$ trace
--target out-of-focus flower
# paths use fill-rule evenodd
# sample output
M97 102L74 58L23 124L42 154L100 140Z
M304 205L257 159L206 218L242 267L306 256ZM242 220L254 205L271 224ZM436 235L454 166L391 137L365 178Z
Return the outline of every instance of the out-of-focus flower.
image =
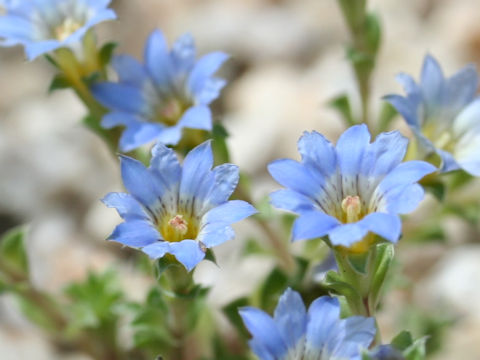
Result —
M427 174L435 171L435 167L423 161L412 161L401 163L406 151L408 140L398 132L381 133L374 142L370 144L370 135L366 125L356 125L345 131L340 137L335 147L318 132L305 132L298 142L298 149L302 158L300 162L289 159L280 159L269 164L268 169L273 178L283 186L288 187L271 194L271 202L276 207L292 211L299 214L293 226L293 240L317 238L328 235L332 245L347 247L353 252L366 252L374 238L372 232L393 243L397 241L401 232L401 222L398 215L412 211L424 197L424 190L416 182Z
M128 55L121 55L114 58L113 65L119 77L119 83L108 82L95 84L92 88L92 92L98 101L112 111L103 118L102 125L106 128L124 125L125 129L120 140L120 148L124 151L129 151L153 140L167 144L176 145L181 138L183 128L212 130L212 115L208 105L218 96L226 81L212 76L229 56L221 52L210 53L195 61L196 54L193 38L188 34L178 38L170 51L162 31L155 30L147 40L144 55L144 66Z
M0 17L0 45L5 46L23 45L28 59L32 60L38 56L60 48L78 43L89 29L98 23L116 18L115 12L107 7L111 0L4 0L3 5L5 14Z
M139 248L153 259L161 258L168 253L173 254L189 271L204 258L206 249L220 244L233 238L235 234L230 225L253 214L257 211L248 203L238 200L228 201L238 182L239 175L237 166L230 164L223 164L212 169L213 159L210 142L205 142L195 148L187 154L182 168L173 150L159 143L153 148L151 164L147 169L140 161L124 156L120 159L123 182L129 193L110 193L102 200L107 206L115 208L124 220L108 238L131 247Z
M470 65L465 67L449 78L445 78L438 62L432 56L427 55L424 61L419 85L410 76L401 72L396 78L402 85L406 93L405 97L398 95L389 95L384 98L391 103L404 118L416 136L421 150L425 156L436 153L442 158L441 171L445 172L456 170L460 168L475 176L480 176L480 98L475 98L478 85L478 75L474 67Z
M338 299L325 296L316 299L310 306L307 312L300 295L288 288L281 297L275 311L273 318L263 311L252 307L247 307L240 310L240 314L247 328L253 337L249 343L252 350L261 360L327 359L332 360L361 360L361 349L367 349L374 337L376 331L374 319L356 316L340 320L340 307Z

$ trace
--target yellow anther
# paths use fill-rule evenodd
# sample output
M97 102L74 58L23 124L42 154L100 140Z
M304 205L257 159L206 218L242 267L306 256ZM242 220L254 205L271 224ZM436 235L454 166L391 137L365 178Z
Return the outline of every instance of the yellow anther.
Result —
M67 38L82 26L81 24L77 22L70 18L66 18L63 22L63 23L58 26L54 29L55 36L59 41L63 41Z

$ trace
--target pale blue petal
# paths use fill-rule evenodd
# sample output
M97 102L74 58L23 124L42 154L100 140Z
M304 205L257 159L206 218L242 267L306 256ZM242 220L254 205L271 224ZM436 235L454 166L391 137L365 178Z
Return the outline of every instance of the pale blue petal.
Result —
M350 247L355 243L363 239L368 233L368 229L364 227L358 225L358 223L346 223L338 226L329 231L328 235L331 243L335 246L341 246Z
M209 79L229 57L227 54L220 52L213 52L204 56L197 61L190 74L188 80L187 85L191 93L195 96L199 96L204 90L207 85Z
M212 128L212 116L211 111L209 107L204 105L199 105L190 108L185 112L180 120L178 125L183 127L199 129L208 130L210 131Z
M414 183L420 180L426 175L435 171L436 169L434 166L426 162L420 161L408 161L399 165L393 170L381 181L379 185L379 189L384 193L390 191L396 187Z
M400 132L396 131L380 133L373 143L368 146L363 156L360 173L369 176L377 177L378 176L387 174L400 164L404 157L407 149L408 141L406 137L402 136Z
M195 63L196 52L195 47L194 40L191 34L187 33L178 38L173 45L171 52L172 62L174 66L176 74L183 74L191 70Z
M287 346L283 340L281 335L274 321L268 314L261 310L251 307L240 308L239 312L247 329L252 334L254 342L261 343L266 352L267 350L275 360L282 359L285 354L287 354L288 350Z
M108 129L118 126L129 126L130 124L134 124L139 122L135 115L123 112L118 112L114 111L104 115L101 122L101 126Z
M150 258L155 259L162 258L165 254L170 252L170 243L166 241L157 241L153 243L142 248L142 251L147 254Z
M480 125L475 126L461 138L458 142L455 151L455 156L461 168L471 174L475 176L480 176Z
M161 196L162 192L153 178L152 175L144 165L139 161L125 156L121 156L121 170L123 182L126 189L139 201L146 207L152 207L158 200Z
M289 210L293 212L302 214L303 213L312 211L316 209L314 202L312 199L297 192L289 189L283 189L277 191L270 194L271 204L275 207L280 209Z
M424 191L423 187L416 183L404 186L400 186L396 188L392 189L386 194L384 195L386 204L385 206L387 211L391 213L404 214L410 213L418 207L419 203L423 200L424 196Z
M124 152L128 152L133 150L156 139L163 130L164 128L162 125L154 123L142 122L136 121L138 122L133 122L128 125L123 132L119 142L120 149Z
M372 232L378 235L391 242L396 243L400 237L401 231L401 220L397 215L377 212L369 214L358 222L357 221L356 225L361 227L368 231Z
M306 310L302 299L299 293L288 288L282 295L279 300L273 318L276 325L288 348L293 350L297 345L298 341L304 336L306 330L308 318Z
M253 353L261 360L277 360L277 358L274 358L272 354L267 350L261 342L262 341L255 339L251 339L248 343Z
M444 100L448 105L449 112L453 117L457 114L474 99L478 86L478 76L474 65L467 65L446 81L446 87L444 96Z
M346 130L339 138L336 145L336 151L337 153L339 166L342 174L342 179L346 179L350 175L355 175L359 173L363 155L370 141L370 135L367 126L364 124L353 126Z
M419 109L420 103L420 98L418 98L418 101L413 102L407 98L403 97L399 95L388 95L383 98L392 105L397 111L406 121L408 125L415 129L420 130L420 127L423 121L418 116Z
M451 153L440 149L436 149L437 153L441 157L442 163L440 167L440 172L444 173L460 169L460 167L457 161Z
M213 101L219 97L220 92L226 84L226 80L218 78L210 78L205 81L205 84L202 90L198 92L194 95L195 103L200 104L209 105Z
M320 211L310 211L302 214L295 220L292 231L292 237L293 241L308 239L311 239L324 236L332 230L340 225L340 222L335 218Z
M170 253L174 255L179 262L183 264L188 271L190 271L205 257L205 253L200 247L199 243L194 240L188 239L177 242L170 243Z
M280 184L285 187L289 188L306 196L315 199L318 195L322 193L322 186L325 182L325 179L321 183L319 177L314 175L301 164L294 160L290 159L280 159L272 162L268 165L268 170L273 178Z
M160 235L154 227L148 222L144 220L129 220L122 223L117 226L114 231L109 237L109 239L123 244L128 246L135 247L142 247L148 245L157 241L161 239Z
M159 142L168 145L176 145L180 141L182 134L182 126L178 126L178 123L176 126L166 127L162 130L162 132L158 135L157 140Z
M127 220L132 219L148 219L149 217L144 210L140 204L132 195L125 193L113 193L113 192L106 195L101 201L108 207L116 209L121 217Z
M190 208L193 198L196 194L204 179L209 176L213 163L213 153L212 153L210 141L206 141L196 147L188 153L184 161L183 168L182 177L180 185L180 200L182 204L188 208Z
M131 56L127 55L118 55L112 58L112 65L114 69L117 73L119 77L119 81L124 83L128 85L132 85L140 88L147 79L147 75L144 68L140 62Z
M326 296L323 296L313 301L308 310L309 320L306 331L305 358L318 358L327 341L339 320L340 314L340 307L338 299Z
M149 73L155 81L160 87L168 86L170 79L170 74L173 69L173 66L170 57L167 42L163 34L160 30L157 29L152 32L147 40L144 53L144 58L146 67Z
M246 202L241 200L232 200L225 203L215 207L210 210L204 215L205 231L210 232L215 230L221 227L237 222L254 214L258 212L253 206Z
M334 146L322 135L315 131L310 132L304 132L298 143L298 150L302 157L302 163L309 168L311 172L318 172L323 178L328 178L334 174L337 170L337 158Z
M480 98L477 98L464 108L455 119L453 125L453 130L456 135L460 136L463 134L480 125Z
M181 178L182 170L176 154L174 150L166 146L161 143L157 143L152 149L152 156L149 169L162 184L163 187L170 189L178 186Z
M210 248L221 244L225 242L233 239L235 235L233 228L229 226L224 226L214 231L210 232L201 231L197 238L197 240L202 242L207 248Z
M213 205L217 205L227 201L237 186L239 179L239 170L238 166L231 164L223 164L216 167L212 170L214 179L213 187L210 190L210 192L207 196L207 201Z
M147 104L145 99L141 90L133 86L129 85L106 82L104 83L97 83L92 85L90 89L96 100L106 107L111 109L134 113L142 113L146 110Z
M421 75L421 84L422 94L428 107L429 112L432 107L438 105L442 99L441 100L442 93L444 90L444 82L445 82L442 70L438 63L431 55L427 55L424 60Z

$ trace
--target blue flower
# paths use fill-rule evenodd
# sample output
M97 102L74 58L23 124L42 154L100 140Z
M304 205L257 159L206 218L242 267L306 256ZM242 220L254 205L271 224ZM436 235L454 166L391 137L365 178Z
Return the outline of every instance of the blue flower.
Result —
M312 302L307 312L300 295L288 288L281 297L275 311L273 318L263 311L252 307L247 307L240 310L240 314L243 319L245 325L253 337L249 343L251 350L262 360L328 359L333 360L361 360L361 349L367 349L374 337L376 331L374 319L356 316L340 320L340 307L338 299L325 296L319 298Z
M405 360L405 358L401 352L390 345L381 345L369 352L369 359L374 360Z
M470 65L465 67L449 78L445 78L438 62L432 56L427 55L424 61L421 76L420 84L415 83L411 76L402 73L397 76L397 80L402 84L406 93L405 97L398 95L389 95L384 98L391 103L404 118L416 136L423 156L428 156L435 153L442 159L440 168L442 172L462 169L475 176L480 176L480 98L475 97L478 86L478 75L474 67Z
M102 200L107 206L115 208L125 221L117 226L109 238L125 245L140 249L154 259L160 258L168 253L173 254L189 271L204 258L206 249L220 244L234 237L234 231L230 225L257 212L250 204L239 200L227 201L237 185L239 176L238 167L231 164L223 164L212 169L213 159L210 142L205 142L195 148L187 154L182 168L173 150L159 143L153 148L151 162L148 168L138 161L125 156L121 156L121 169L124 185L129 193L110 193Z
M427 174L434 171L435 167L423 161L412 161L401 163L406 151L408 140L398 132L381 133L374 142L370 144L370 135L366 125L356 125L345 131L340 137L335 147L318 132L305 132L298 142L298 148L301 155L301 162L288 159L280 159L269 164L268 169L273 178L283 186L288 187L271 194L271 202L275 207L292 211L299 214L293 226L293 240L317 238L328 235L332 245L347 247L353 252L365 252L374 238L372 232L391 242L397 242L401 232L401 222L398 215L412 211L424 197L424 190L416 182Z
M3 4L6 14L0 17L0 45L6 46L23 45L28 59L32 60L38 56L60 48L78 43L89 29L98 23L116 18L114 11L108 8L109 0L4 0Z
M188 33L178 39L170 51L162 31L154 30L147 41L144 54L144 65L140 64L137 60L127 55L116 56L113 61L113 66L119 77L119 83L100 83L93 86L92 91L97 100L111 111L103 118L102 127L109 128L120 126L125 126L119 145L122 151L130 151L153 140L167 144L174 145L178 143L182 135L183 128L212 130L212 115L208 105L218 97L220 91L226 83L223 79L212 77L228 56L221 52L210 53L195 61L196 54L193 38Z

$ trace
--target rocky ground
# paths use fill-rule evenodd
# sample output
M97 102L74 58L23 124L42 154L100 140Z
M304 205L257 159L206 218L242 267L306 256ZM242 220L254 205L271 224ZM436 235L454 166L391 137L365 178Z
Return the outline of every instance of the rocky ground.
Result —
M154 27L161 27L171 39L189 30L194 36L200 53L221 49L231 54L232 58L222 71L222 75L231 80L216 107L218 116L231 134L229 141L234 162L256 179L256 196L261 197L275 186L266 173L265 164L278 157L296 157L296 140L304 130L317 129L333 140L343 131L342 122L326 103L341 92L355 95L355 83L345 56L344 45L349 38L334 0L177 0L116 0L112 3L121 20L99 26L100 38L120 41L119 51L141 56L144 39ZM69 90L45 94L53 71L43 58L27 63L20 48L0 49L0 233L15 224L30 223L28 246L34 283L40 288L58 293L67 282L84 277L88 269L106 269L113 263L118 264L128 292L139 296L148 284L149 279L134 275L129 264L117 260L118 247L103 240L120 220L114 211L103 206L98 199L108 192L122 189L117 163L99 139L81 126L79 121L86 111ZM480 360L480 286L480 247L477 224L469 227L454 218L445 223L450 237L446 244L401 245L398 252L404 280L410 285L393 291L386 301L380 323L388 340L397 329L393 320L406 320L407 315L394 310L407 304L421 312L425 309L446 309L454 320L447 330L443 351L431 358L437 360L457 359ZM382 48L374 78L373 108L377 110L383 94L401 91L393 76L401 70L418 76L423 58L427 52L436 56L450 75L467 62L480 63L480 3L476 0L374 0L369 4L380 16L384 30ZM213 303L222 304L252 289L252 279L259 278L272 264L256 258L240 261L238 240L218 247L219 268L205 264L200 265L198 275L202 282L215 284L211 297ZM42 334L22 317L11 296L0 296L0 356L1 360L46 359L87 359L81 355L58 356ZM423 217L426 210L437 205L432 198L414 216ZM247 222L237 227L240 234L248 234L251 224ZM408 135L407 130L399 119L397 125ZM478 186L469 190L478 192Z

